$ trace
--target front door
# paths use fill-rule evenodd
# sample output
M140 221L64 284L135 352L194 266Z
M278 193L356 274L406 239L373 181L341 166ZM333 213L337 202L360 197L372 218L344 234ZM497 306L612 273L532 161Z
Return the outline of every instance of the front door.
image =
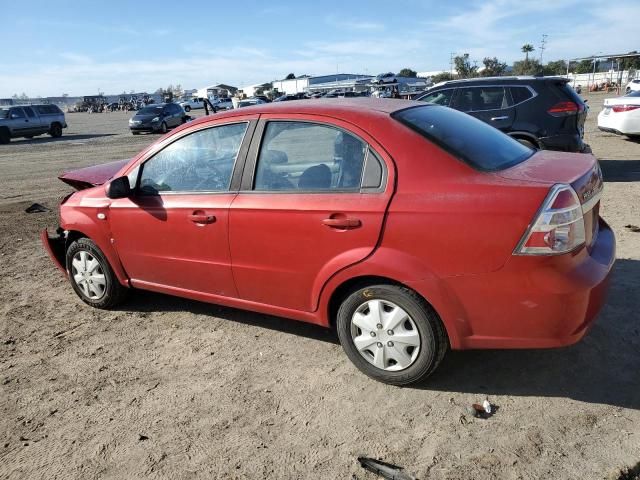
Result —
M11 128L14 133L14 136L22 136L29 135L33 130L31 126L32 124L21 107L14 107L10 109L9 117Z
M319 291L332 274L368 256L378 243L384 217L391 195L393 180L387 181L390 159L384 160L373 151L364 132L336 119L327 124L327 117L289 115L285 118L262 115L244 172L242 188L230 207L230 245L234 276L240 299L302 311L314 311Z
M135 192L130 198L114 200L110 207L110 224L116 250L133 285L162 287L223 296L235 296L236 292L231 271L228 241L228 208L236 194L230 188L233 172L249 123L237 122L203 129L179 138L142 163L137 174L131 173L129 179L137 177Z

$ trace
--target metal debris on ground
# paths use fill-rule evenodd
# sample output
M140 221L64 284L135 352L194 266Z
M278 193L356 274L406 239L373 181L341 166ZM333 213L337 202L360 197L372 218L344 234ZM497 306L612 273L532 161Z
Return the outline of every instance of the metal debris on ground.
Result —
M401 467L368 457L361 456L358 457L358 461L363 468L380 476L383 478L391 480L417 480L417 478L410 474L405 472L403 468Z
M625 224L625 228L629 229L631 232L635 232L636 233L640 232L640 227L631 224L627 224L626 226Z
M25 209L26 214L27 213L41 213L50 211L50 209L38 203L33 203L32 205Z

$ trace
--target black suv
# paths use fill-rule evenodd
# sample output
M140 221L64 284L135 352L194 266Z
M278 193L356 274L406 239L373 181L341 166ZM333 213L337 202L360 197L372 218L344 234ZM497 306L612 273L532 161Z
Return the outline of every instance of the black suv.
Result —
M442 82L429 89L419 100L447 106L469 114L495 127L529 146L541 149L580 152L586 151L589 147L583 142L584 124L587 113L587 108L585 103L568 84L568 80L560 77L489 77Z

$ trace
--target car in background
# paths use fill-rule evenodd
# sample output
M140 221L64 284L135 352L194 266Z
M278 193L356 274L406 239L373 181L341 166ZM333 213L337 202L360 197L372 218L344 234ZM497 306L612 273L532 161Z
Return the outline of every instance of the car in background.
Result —
M200 97L193 97L193 98L179 102L179 105L183 108L185 112L189 112L193 109L204 109L204 103L205 99Z
M262 99L256 98L251 97L246 99L240 100L238 101L236 109L237 108L241 108L258 105L266 103Z
M231 98L226 97L224 98L219 98L215 101L211 102L214 107L219 110L224 110L233 109L233 103Z
M626 93L629 93L633 91L640 91L640 79L634 79L629 82L626 87Z
M292 94L286 94L276 98L272 101L276 102L289 101L305 99L309 99L310 97L307 93L303 92L298 92L300 93Z
M544 77L521 76L517 77L493 77L448 81L440 83L429 89L416 100L434 103L464 112L489 124L528 146L533 148L574 152L588 151L588 145L584 143L584 125L588 110L586 104L571 87L568 79L559 77Z
M156 132L165 133L170 129L178 126L184 123L188 120L184 110L178 103L163 103L150 105L142 108L129 120L129 128L132 134L136 135L142 132Z
M598 127L600 130L630 137L640 137L640 90L636 90L624 96L604 100L604 105L603 109L598 116Z
M8 144L12 138L32 138L46 133L55 138L61 137L64 129L67 125L65 115L58 106L51 104L33 104L35 105L7 106L0 107L0 144Z
M281 316L336 329L347 357L364 373L389 384L405 385L423 380L439 365L448 349L560 347L577 342L588 332L604 303L615 256L615 234L599 214L604 180L594 155L532 150L479 120L456 110L422 102L376 99L342 99L338 101L265 104L204 117L184 125L132 159L68 172L59 178L79 189L61 202L58 234L41 233L44 247L82 301L96 308L114 308L131 289L142 289Z

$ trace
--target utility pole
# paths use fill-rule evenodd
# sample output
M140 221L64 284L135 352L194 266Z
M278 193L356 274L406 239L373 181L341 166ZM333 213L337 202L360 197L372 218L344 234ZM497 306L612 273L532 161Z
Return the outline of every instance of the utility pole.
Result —
M543 58L543 53L546 47L547 39L548 35L546 34L542 34L542 39L539 49L540 47L540 63L542 66Z

